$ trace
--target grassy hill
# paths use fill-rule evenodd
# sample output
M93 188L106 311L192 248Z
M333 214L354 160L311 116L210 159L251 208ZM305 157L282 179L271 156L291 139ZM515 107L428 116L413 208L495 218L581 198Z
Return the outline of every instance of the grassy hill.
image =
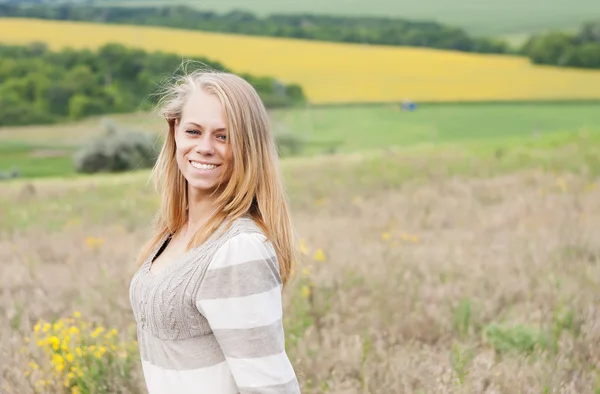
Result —
M258 14L307 12L340 15L363 15L394 16L412 19L434 20L463 28L469 32L478 35L511 35L537 32L550 29L568 29L578 26L584 21L600 16L600 2L593 0L554 0L550 2L546 0L483 0L475 2L468 0L422 0L418 1L400 0L306 0L302 1L286 0L275 1L269 0L253 0L250 7L247 0L189 0L177 2L215 11L228 11L234 9L246 9ZM96 3L132 5L157 5L167 3L162 0L129 0L125 1L103 0Z
M580 70L535 66L523 57L484 55L419 48L371 46L262 37L241 36L164 28L8 18L0 19L0 41L8 43L21 44L37 41L44 41L53 49L68 47L95 49L108 42L117 42L151 51L163 51L177 54L183 57L201 55L220 62L236 72L273 76L287 83L301 84L309 101L319 104L331 103L386 102L410 99L422 102L567 100L580 99L600 99L600 71Z
M600 104L571 105L439 105L425 106L414 112L403 112L396 105L295 109L276 110L271 113L276 132L291 134L307 140L301 155L320 155L329 151L333 145L336 152L345 154L373 151L391 147L407 148L419 146L436 149L451 146L462 148L474 143L488 154L512 141L516 141L516 145L534 143L540 139L548 138L565 133L590 132L597 136L600 132ZM103 122L97 117L77 122L44 126L14 127L0 128L0 172L7 171L17 165L23 177L75 176L72 157L75 150L82 144L103 132ZM110 118L120 127L156 133L164 132L164 122L145 113L124 115L116 115Z

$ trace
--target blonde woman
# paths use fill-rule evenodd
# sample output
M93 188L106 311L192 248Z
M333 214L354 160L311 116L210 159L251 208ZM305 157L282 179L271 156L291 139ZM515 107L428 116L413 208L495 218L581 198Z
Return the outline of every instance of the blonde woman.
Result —
M162 113L168 125L168 132L154 170L154 175L161 192L161 202L157 217L155 234L140 254L140 266L130 283L130 299L138 331L138 341L146 385L150 394L300 393L299 382L285 350L282 320L282 289L289 277L294 256L293 233L289 211L278 167L278 159L265 108L254 88L241 77L227 73L197 71L181 77L169 87L161 102Z

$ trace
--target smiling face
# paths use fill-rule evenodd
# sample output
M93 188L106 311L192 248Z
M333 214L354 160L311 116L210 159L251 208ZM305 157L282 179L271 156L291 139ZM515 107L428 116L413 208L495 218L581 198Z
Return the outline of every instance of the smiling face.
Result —
M228 180L225 173L227 165L231 163L230 147L227 141L228 134L227 129L227 120L222 105L217 96L205 92L200 89L193 92L189 97L183 109L180 121L176 122L175 127L176 159L180 170L187 181L189 193L205 195L212 193L218 185L220 177L224 175L223 183Z

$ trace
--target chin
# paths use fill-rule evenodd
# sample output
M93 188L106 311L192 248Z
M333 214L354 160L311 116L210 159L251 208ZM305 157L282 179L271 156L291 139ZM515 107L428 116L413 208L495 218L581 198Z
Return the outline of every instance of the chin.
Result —
M217 182L207 182L203 180L193 179L188 179L188 189L193 190L196 192L203 194L212 192L217 189Z

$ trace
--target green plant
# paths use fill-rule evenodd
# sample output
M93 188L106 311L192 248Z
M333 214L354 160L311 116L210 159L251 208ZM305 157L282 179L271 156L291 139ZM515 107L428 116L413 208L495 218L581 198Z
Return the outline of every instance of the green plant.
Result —
M155 139L149 134L135 131L119 130L111 123L107 123L105 134L91 142L75 153L74 159L76 171L82 173L111 172L119 172L152 167L158 154L158 151L155 145Z

